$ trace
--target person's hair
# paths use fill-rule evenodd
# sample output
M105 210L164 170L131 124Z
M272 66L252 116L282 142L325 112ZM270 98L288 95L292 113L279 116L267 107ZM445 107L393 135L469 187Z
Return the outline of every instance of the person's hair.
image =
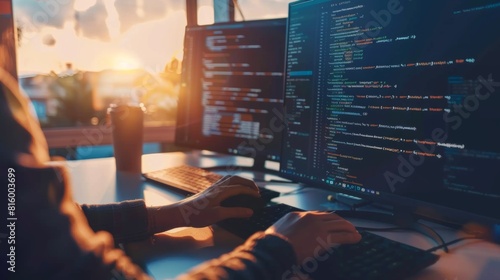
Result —
M10 75L7 71L0 67L0 129L3 135L0 139L0 161L7 163L12 163L17 162L22 158L29 158L35 163L41 164L49 160L47 143L38 121L31 110L29 98L20 91L19 86L16 79Z
M12 27L12 22L7 18L5 19L0 19L0 67L7 71L11 76L16 76L16 58L15 54L16 48L15 44L16 44L15 36L14 31Z

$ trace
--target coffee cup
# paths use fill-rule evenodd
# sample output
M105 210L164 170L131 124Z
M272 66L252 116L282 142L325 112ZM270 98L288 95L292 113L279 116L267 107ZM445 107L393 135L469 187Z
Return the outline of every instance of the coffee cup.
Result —
M144 117L145 107L141 104L111 104L107 111L110 123L112 127L112 137L114 154L117 172L118 171L133 173L141 173L141 162L143 143Z

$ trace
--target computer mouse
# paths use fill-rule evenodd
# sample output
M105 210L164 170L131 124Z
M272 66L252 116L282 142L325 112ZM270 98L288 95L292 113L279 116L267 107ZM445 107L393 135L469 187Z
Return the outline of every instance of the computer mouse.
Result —
M240 185L245 186L251 188L255 190L258 190L258 187L253 180L242 177L235 175L231 176L227 176L229 177L225 180L224 179L224 184L231 185Z
M263 208L265 206L265 202L259 197L255 197L250 195L244 194L238 194L240 195L235 195L227 198L220 203L222 207L240 207L249 208L253 210L254 212L259 210Z

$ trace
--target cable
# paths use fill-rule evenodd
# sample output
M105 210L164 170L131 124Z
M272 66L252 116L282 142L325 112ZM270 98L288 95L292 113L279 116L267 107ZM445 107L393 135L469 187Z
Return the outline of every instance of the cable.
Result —
M432 252L439 249L443 248L444 246L448 246L452 244L458 243L458 242L470 239L477 239L488 240L488 233L487 233L483 231L471 231L473 232L468 232L469 234L473 234L473 235L460 238L453 240L438 246L432 248L427 250L428 252Z
M467 236L469 237L464 237L453 240L445 243L438 246L436 246L425 251L428 252L432 252L437 250L448 246L465 240L472 239L481 239L480 237L476 236Z
M474 239L481 239L481 237L477 236L469 236L460 238L447 242L445 242L441 239L443 242L442 244L426 250L426 252L433 252L439 249L443 248L446 253L450 253L449 252L448 246L465 240ZM373 227L375 228L369 227L356 227L357 230L368 231L387 231L408 230L412 230L412 228L402 227L395 227L379 228Z
M450 252L446 243L440 234L431 227L417 221L413 224L412 228L416 231L428 236L442 244L438 246L441 246L446 253Z
M354 209L349 210L338 210L334 212L338 214L343 217L367 219L385 223L394 224L399 228L404 228L412 230L420 233L429 237L442 247L443 247L445 252L449 251L447 247L443 238L431 227L421 223L414 219L413 215L405 215L401 214L397 215L394 213L384 213L365 211L361 211ZM390 229L394 230L395 228Z
M474 239L481 239L481 237L477 236L469 236L456 239L448 242L444 242L444 240L438 235L440 239L442 242L442 244L434 247L430 249L426 250L426 252L433 252L439 249L443 248L443 249L446 253L450 253L449 252L448 246L465 240ZM375 228L369 227L356 227L357 230L368 231L387 231L408 230L415 230L415 229L404 227L395 227L379 228L373 227Z
M241 9L238 3L238 0L232 0L233 3L235 8L236 8L242 19L242 21L245 21L245 18Z
M448 246L455 243L468 239L484 239L485 233L480 231L475 234L471 236L460 238L449 242L445 242L441 235L435 230L431 227L422 223L417 221L410 222L406 225L402 224L402 225L395 227L381 228L359 227L355 227L359 230L376 231L412 230L418 232L427 236L435 240L439 245L426 251L431 252L442 248L446 253L449 253L449 249ZM352 210L351 211L347 210L340 210L335 211L330 211L347 217L358 218L365 218L372 219L378 221L390 223L394 223L399 224L395 220L391 221L394 217L387 216L382 213L375 213Z

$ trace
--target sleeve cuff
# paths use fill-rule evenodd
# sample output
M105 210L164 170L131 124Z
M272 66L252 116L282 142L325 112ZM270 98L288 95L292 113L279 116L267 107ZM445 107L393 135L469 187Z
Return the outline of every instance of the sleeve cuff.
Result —
M296 255L291 244L284 237L280 237L276 235L270 235L263 232L257 232L248 239L243 246L250 249L256 257L264 259L269 258L273 266L277 266L272 270L279 272L279 276L281 280L281 274L292 267L296 262Z
M148 230L148 215L144 200L131 200L118 203L99 205L80 205L88 221L91 228L95 231L107 231L111 233L117 243L141 240L148 238L151 235Z

